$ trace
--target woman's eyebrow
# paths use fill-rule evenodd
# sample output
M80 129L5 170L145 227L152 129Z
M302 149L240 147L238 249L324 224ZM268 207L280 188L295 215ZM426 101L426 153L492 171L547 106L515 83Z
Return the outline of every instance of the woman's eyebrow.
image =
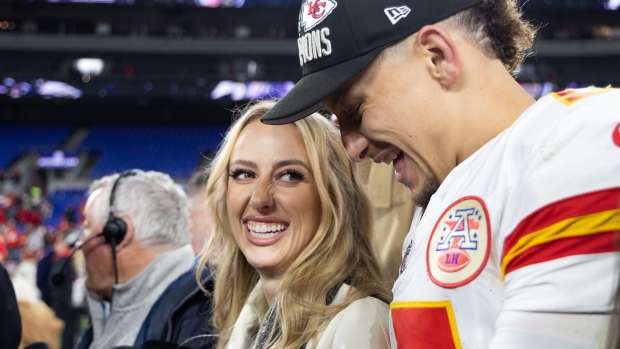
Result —
M310 171L310 170L307 164L304 162L300 160L294 159L289 159L287 160L282 160L275 163L275 166L278 167L282 167L292 165L298 165L303 167Z
M240 159L231 162L230 165L234 165L236 164L243 165L249 167L255 168L258 166L253 161Z

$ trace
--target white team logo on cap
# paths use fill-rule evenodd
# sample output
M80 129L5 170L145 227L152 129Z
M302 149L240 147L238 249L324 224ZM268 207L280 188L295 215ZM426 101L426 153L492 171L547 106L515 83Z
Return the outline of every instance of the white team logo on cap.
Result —
M404 18L407 17L411 10L408 6L398 6L396 7L389 7L384 9L384 12L387 17L390 21L392 25L394 25L399 21Z
M467 196L456 201L445 210L436 223L431 233L427 249L427 267L429 275L433 282L441 287L452 288L463 286L476 278L485 266L489 257L491 236L491 229L488 212L486 206L481 198L473 196Z
M299 32L305 32L310 30L319 24L328 16L332 13L337 6L337 2L334 0L304 0L301 7L299 19Z

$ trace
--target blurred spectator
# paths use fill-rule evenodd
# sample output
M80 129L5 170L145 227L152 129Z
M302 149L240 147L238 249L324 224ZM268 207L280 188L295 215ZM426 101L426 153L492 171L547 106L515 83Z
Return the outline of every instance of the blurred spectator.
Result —
M8 250L9 260L15 261L19 261L20 257L22 240L15 224L15 220L11 218L6 224L4 228L4 232L5 242Z
M26 246L26 250L30 251L38 258L42 258L43 252L45 245L45 239L46 229L42 226L34 226L31 228Z
M60 348L60 339L63 328L63 322L55 316L53 311L44 303L40 301L36 302L31 302L18 300L18 304L22 323L22 339L20 345L20 349L36 343L45 343L51 349L55 349Z
M49 296L50 306L58 317L64 321L65 325L62 337L62 349L72 349L76 340L79 328L79 311L72 305L73 282L76 277L75 269L70 259L71 251L68 244L63 238L57 238L53 248L52 264L51 266L50 275L55 275L62 274L62 281L56 284L51 283L49 287Z
M60 347L60 336L64 326L62 321L55 316L53 311L40 299L40 293L35 284L36 265L34 260L29 253L17 267L16 271L13 274L12 281L16 291L18 304L21 315L22 338L20 348L34 343L41 342L47 344L50 348L55 349Z
M167 175L153 171L147 172L136 170L102 178L91 185L87 202L84 211L85 220L83 226L85 233L84 255L86 262L86 287L89 291L87 297L91 326L79 341L78 348L104 349L133 344L150 309L170 284L193 267L194 256L187 227L187 198L181 188Z
M208 179L208 175L205 170L200 170L191 177L188 183L187 192L189 199L189 223L188 227L192 238L192 246L196 254L200 253L210 233L211 227L211 220L206 202L206 183Z
M5 241L4 237L0 234L0 263L3 263L8 257L8 252Z

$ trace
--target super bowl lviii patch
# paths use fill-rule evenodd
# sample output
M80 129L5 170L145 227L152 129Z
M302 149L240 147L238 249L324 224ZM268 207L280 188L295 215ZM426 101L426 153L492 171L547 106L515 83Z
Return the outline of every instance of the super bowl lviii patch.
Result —
M487 208L483 200L475 196L466 196L451 204L440 216L431 233L427 248L427 269L429 276L435 284L447 288L456 288L467 284L478 276L486 264L489 256L491 239L491 227Z

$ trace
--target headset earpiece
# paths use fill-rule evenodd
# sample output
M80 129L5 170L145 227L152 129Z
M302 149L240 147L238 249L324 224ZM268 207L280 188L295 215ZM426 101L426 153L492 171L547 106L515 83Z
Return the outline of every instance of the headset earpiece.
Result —
M113 211L117 187L122 179L126 177L133 176L137 174L135 171L125 171L119 175L117 179L113 183L110 194L109 207L109 217L102 230L105 241L113 246L116 246L122 242L125 237L127 230L127 223L121 218L116 216Z
M127 225L123 219L115 216L111 214L106 223L104 227L102 232L106 242L110 244L114 243L116 245L120 244L123 240L126 234L127 230Z

